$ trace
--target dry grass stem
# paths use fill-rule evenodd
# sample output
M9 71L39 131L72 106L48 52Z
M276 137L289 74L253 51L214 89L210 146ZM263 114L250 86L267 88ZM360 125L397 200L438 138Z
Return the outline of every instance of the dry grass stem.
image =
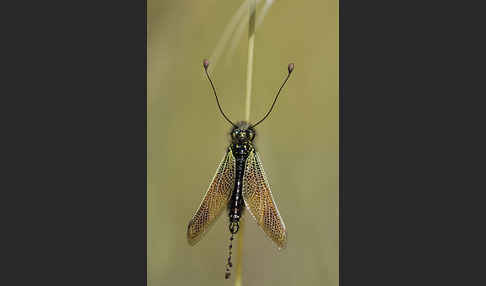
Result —
M256 0L249 1L249 29L248 50L248 54L247 75L246 94L245 115L245 119L248 123L250 119L251 96L252 88L252 78L253 68L254 52L255 30L255 24L256 4Z
M245 118L248 123L250 119L251 89L252 87L253 58L254 52L255 30L256 1L257 0L249 0L249 28L248 51L247 80L246 93ZM242 223L241 225L238 243L237 258L237 264L236 273L235 286L242 286L242 265L243 232L244 228Z

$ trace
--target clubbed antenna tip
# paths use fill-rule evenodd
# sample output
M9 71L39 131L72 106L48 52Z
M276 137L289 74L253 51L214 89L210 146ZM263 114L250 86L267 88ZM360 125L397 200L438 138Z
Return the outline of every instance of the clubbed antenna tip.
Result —
M205 71L206 75L210 83L213 90L213 92L215 96L218 107L222 115L231 125L236 126L234 123L232 123L224 113L219 103L219 101L215 88L208 71L209 61L206 59L203 60L203 64Z
M294 64L292 63L291 62L288 66L288 70L289 74L293 71L294 68Z
M282 89L287 81L289 79L290 75L294 69L294 64L292 63L291 62L287 68L289 72L289 73L282 84L278 90L277 94L274 99L272 105L265 116L256 123L251 125L252 127L256 127L256 126L264 121L267 117L272 111L273 107L277 101L278 96L282 90Z
M281 91L283 87L289 78L294 68L294 64L292 63L291 62L288 66L288 74L279 89L272 104L272 105L267 113L261 120L256 123L251 125L252 127L256 127L259 124L265 120L272 110Z

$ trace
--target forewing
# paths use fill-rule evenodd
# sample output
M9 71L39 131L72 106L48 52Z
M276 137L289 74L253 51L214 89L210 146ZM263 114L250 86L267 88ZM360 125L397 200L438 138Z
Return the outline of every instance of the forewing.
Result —
M235 159L229 147L225 156L221 162L198 209L189 223L187 231L187 238L190 245L196 244L207 231L224 209L227 204L234 186L235 180Z
M253 216L258 224L272 241L274 241L280 249L285 248L286 247L287 237L285 225L279 213L272 195L269 184L264 171L261 161L257 151L253 150L248 157L245 168L243 182L243 198L247 208Z

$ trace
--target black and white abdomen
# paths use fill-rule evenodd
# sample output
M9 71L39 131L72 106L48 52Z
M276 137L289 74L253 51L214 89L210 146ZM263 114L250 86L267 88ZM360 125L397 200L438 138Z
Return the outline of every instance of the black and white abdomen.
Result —
M231 147L236 162L235 171L235 180L234 189L231 195L228 207L229 211L230 229L231 233L236 233L239 228L239 221L244 210L245 206L242 194L243 184L243 180L244 172L246 161L250 153L253 148L250 144L233 144Z

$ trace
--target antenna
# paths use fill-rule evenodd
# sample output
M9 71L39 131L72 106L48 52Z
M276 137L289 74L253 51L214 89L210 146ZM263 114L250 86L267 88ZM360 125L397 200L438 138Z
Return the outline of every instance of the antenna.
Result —
M274 100L271 107L270 108L266 115L259 121L255 124L250 125L253 127L254 127L261 123L262 122L268 117L272 110L282 89L284 85L285 85L291 74L294 68L294 64L292 63L291 62L288 66L288 74L283 83L280 87Z
M209 61L206 59L204 59L203 64L205 71L207 77L212 87L214 94L216 98L217 104L220 111L224 118L232 125L236 127L236 125L232 122L228 118L224 113L220 105L216 92L215 88L211 79L208 72Z

